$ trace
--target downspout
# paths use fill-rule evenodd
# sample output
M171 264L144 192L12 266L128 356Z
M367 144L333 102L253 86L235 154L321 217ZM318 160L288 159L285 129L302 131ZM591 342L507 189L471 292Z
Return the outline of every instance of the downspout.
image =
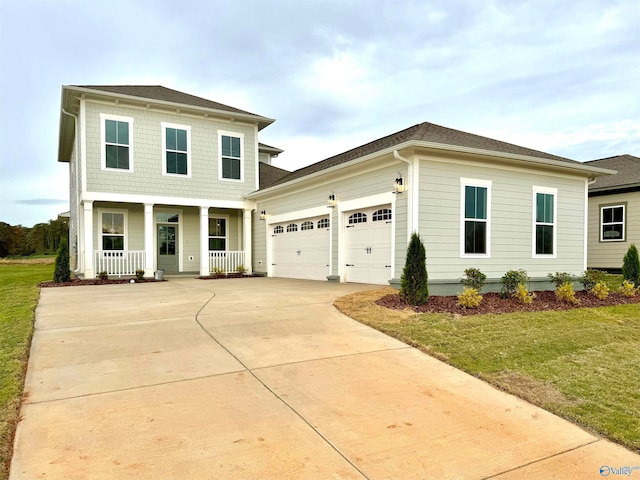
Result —
M74 131L76 138L74 141L74 147L76 151L76 161L77 163L75 167L75 183L76 187L75 192L76 197L74 200L77 209L78 201L79 184L78 179L78 165L80 161L79 154L79 148L77 139L78 133L78 120L77 116L67 111L63 108L61 108L62 113L66 115L71 116L74 120ZM75 244L76 266L74 273L76 274L80 273L81 269L78 252L79 245L77 239L76 240ZM76 235L78 229L79 217L78 212L76 212Z
M583 266L585 271L587 270L588 244L588 219L589 215L588 208L588 187L596 182L597 178L593 177L586 181L585 190L585 195L584 218L585 218L584 225L584 264Z
M413 180L414 176L413 167L413 162L410 160L405 158L399 154L398 150L394 150L393 153L395 159L399 161L407 163L408 167L408 175L407 184L409 187L409 192L410 198L407 199L407 210L408 224L407 239L410 239L412 233L418 231L418 226L413 214L416 206L414 205L417 193Z

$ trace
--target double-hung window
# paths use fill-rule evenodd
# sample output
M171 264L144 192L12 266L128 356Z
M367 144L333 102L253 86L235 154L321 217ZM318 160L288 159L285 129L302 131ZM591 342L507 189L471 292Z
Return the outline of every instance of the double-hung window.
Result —
M122 212L100 212L101 224L101 240L102 250L108 251L119 250L125 250L125 233L126 215Z
M600 242L608 242L625 241L625 219L626 205L622 204L616 205L604 205L600 206Z
M537 187L533 186L533 216L534 220L533 235L533 257L550 257L555 258L557 254L556 249L557 223L556 225L556 206L557 189Z
M219 134L219 147L220 151L219 168L219 177L226 180L243 181L243 160L242 156L243 148L243 134L221 132Z
M490 257L490 242L491 234L490 223L491 201L491 181L469 179L461 178L461 256L471 256Z
M168 175L178 175L190 177L190 127L165 123L162 123L163 137L163 150L164 154L163 165L163 174Z
M226 227L227 219L218 217L209 217L209 229L208 233L209 243L209 251L226 251L227 243L227 229Z
M105 114L100 114L101 128L102 148L101 152L102 164L103 169L127 171L133 171L133 155L132 132L133 119L128 117L124 117Z

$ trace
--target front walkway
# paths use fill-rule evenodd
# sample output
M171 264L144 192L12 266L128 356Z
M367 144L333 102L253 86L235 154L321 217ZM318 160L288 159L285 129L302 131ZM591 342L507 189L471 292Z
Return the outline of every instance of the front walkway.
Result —
M600 467L640 466L640 457L525 402L497 390L394 339L342 316L331 306L334 298L369 286L261 278L209 281L175 278L163 283L43 289L36 315L36 326L10 479L266 479L273 479L548 478L601 478ZM640 477L640 471L633 471L631 478Z

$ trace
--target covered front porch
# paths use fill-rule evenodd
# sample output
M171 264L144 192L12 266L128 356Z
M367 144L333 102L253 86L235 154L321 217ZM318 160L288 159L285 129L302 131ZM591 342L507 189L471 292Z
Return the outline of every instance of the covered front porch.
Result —
M153 277L157 269L169 273L189 273L204 276L214 273L234 273L240 271L251 273L251 205L244 208L225 208L221 206L205 206L125 203L117 202L84 201L78 236L78 267L75 273L86 278L94 278L102 273L111 276L133 276L142 271L145 277Z

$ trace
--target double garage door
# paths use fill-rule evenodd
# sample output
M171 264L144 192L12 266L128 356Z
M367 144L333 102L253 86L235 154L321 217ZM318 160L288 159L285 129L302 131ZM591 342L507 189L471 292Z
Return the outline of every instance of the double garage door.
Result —
M330 251L329 247L330 223L328 216L321 216L272 225L272 269L274 277L294 278L316 280L326 280L329 273Z
M379 284L387 284L393 273L391 267L391 253L392 211L389 205L355 210L344 213L344 229L341 233L344 237L345 248L343 270L344 278L347 282ZM328 216L321 216L271 225L272 241L272 275L276 277L323 280L329 275L330 253L330 221Z

